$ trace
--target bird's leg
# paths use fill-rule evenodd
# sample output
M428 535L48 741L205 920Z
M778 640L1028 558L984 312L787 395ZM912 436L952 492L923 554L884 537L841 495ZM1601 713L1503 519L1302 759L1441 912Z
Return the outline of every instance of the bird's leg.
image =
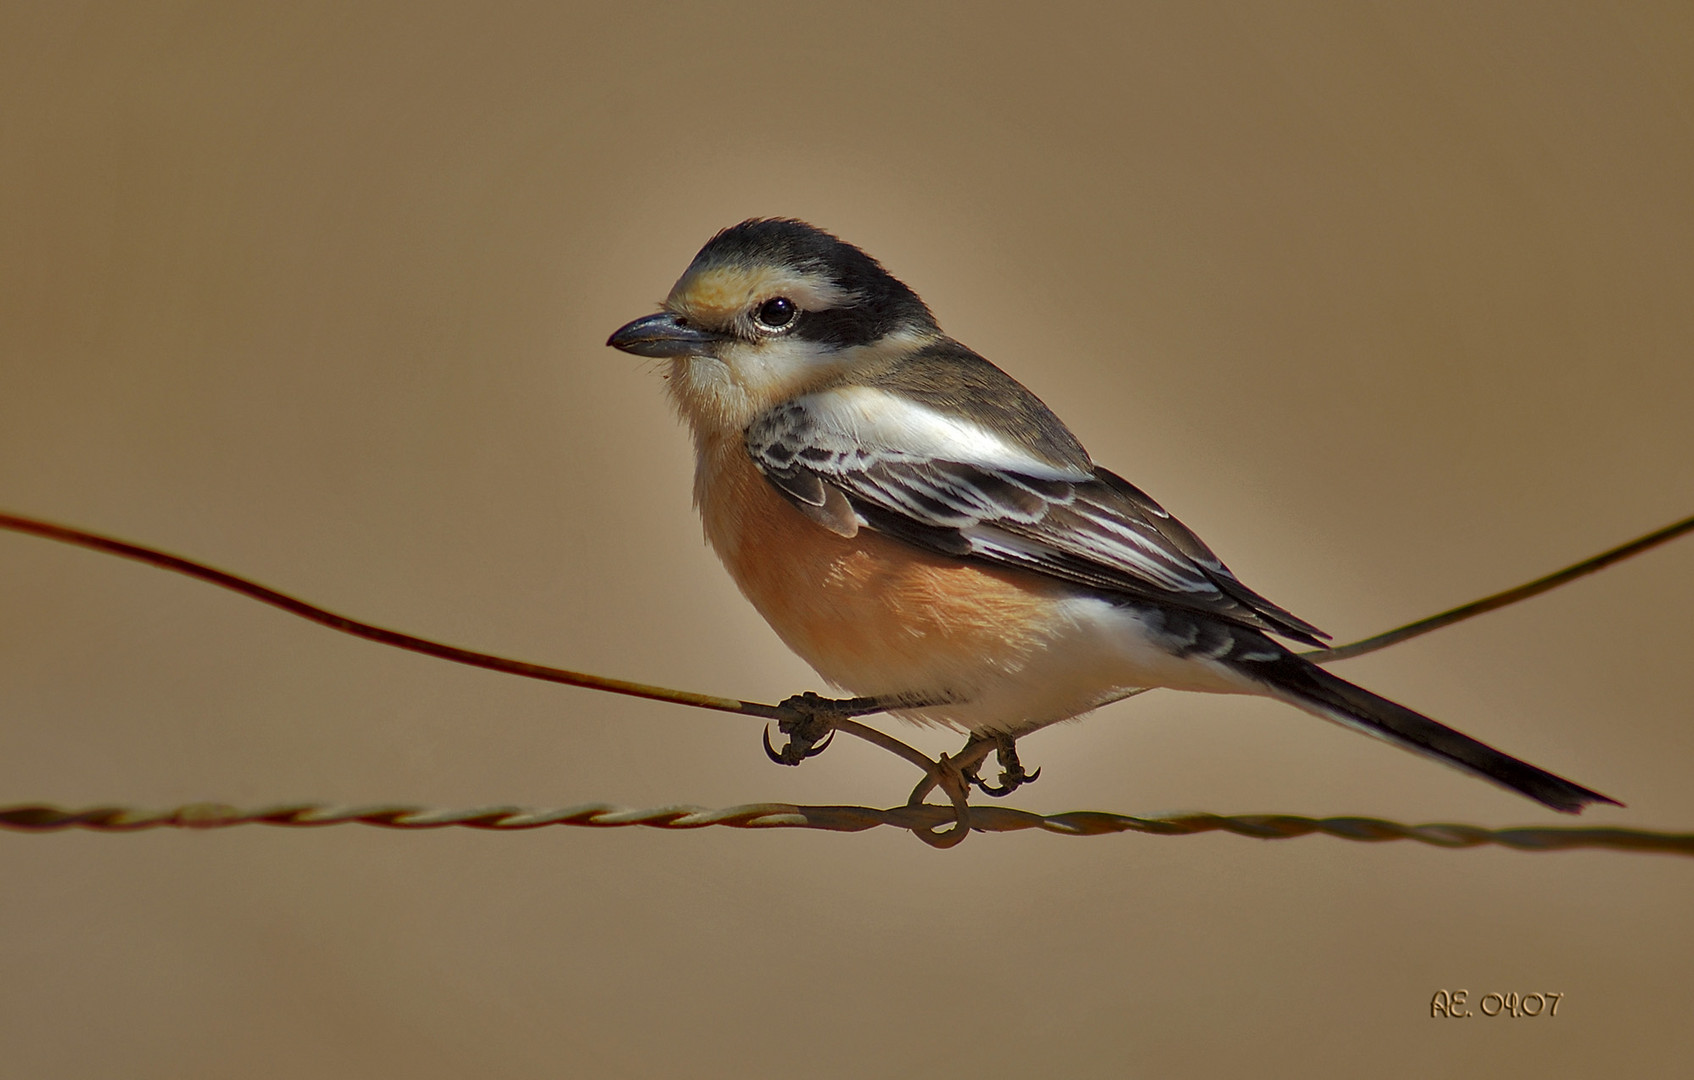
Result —
M778 731L789 738L779 751L772 746L767 725L763 738L765 752L773 762L792 766L821 753L831 744L838 722L884 708L876 698L825 699L812 691L786 698L777 707L783 714L777 721Z
M824 698L811 691L789 697L776 706L778 730L789 739L779 751L772 746L767 725L763 738L766 755L775 763L797 765L827 748L835 731L844 727L851 733L870 740L909 759L929 760L905 745L863 725L851 723L854 718L897 709L923 708L949 703L953 698L944 694L902 694L836 699Z
M763 746L768 757L775 763L796 766L806 759L822 753L833 739L836 719L843 715L836 707L837 701L823 698L812 691L784 699L777 707L787 714L777 721L778 731L788 737L780 752L772 747L768 725L763 734Z
M996 741L993 736L973 732L959 752L948 759L958 767L961 778L967 786L981 786L982 782L978 775L982 764L995 747Z
M985 753L979 756L977 765L966 770L964 774L966 780L987 795L998 798L1009 795L1026 784L1034 782L1040 775L1040 768L1028 774L1021 763L1016 750L1016 736L1006 733L994 733L990 735L973 734L959 756L966 757L968 752L986 744L992 744L1001 770L998 777L998 787L979 778L978 770Z
M970 782L995 740L973 738L954 758L942 753L935 761L909 746L852 718L902 708L919 708L948 703L950 697L916 694L829 700L810 692L791 697L778 704L778 730L789 738L780 751L772 746L767 728L763 741L768 758L780 764L795 765L827 748L836 730L844 730L918 765L926 775L909 796L908 806L922 806L928 793L939 787L950 801L955 816L950 829L915 826L911 831L927 844L940 848L955 846L972 831L968 801Z

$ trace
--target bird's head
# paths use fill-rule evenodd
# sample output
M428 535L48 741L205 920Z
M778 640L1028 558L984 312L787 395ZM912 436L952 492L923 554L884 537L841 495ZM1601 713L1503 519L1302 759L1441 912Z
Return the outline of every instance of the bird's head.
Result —
M607 344L635 355L669 360L669 386L680 410L698 434L740 430L762 411L789 397L823 386L864 365L887 363L941 336L935 320L920 298L862 250L804 222L788 219L753 219L724 230L707 242L672 289L659 313L631 321L613 334Z

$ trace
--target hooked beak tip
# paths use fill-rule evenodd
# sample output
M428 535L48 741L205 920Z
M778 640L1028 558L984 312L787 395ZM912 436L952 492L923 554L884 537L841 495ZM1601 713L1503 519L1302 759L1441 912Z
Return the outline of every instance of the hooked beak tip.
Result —
M666 311L634 320L620 328L607 339L608 346L639 356L655 358L667 358L688 355L702 355L722 339L724 335L689 325L680 317Z

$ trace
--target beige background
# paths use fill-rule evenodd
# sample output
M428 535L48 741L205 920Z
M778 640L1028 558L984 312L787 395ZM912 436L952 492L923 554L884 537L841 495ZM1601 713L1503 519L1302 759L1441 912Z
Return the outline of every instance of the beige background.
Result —
M750 215L800 215L866 247L928 299L950 331L1020 377L1070 421L1098 459L1150 489L1267 594L1349 640L1542 573L1694 511L1694 8L1665 5L972 5L818 10L742 3L572 11L559 4L35 4L0 6L0 506L168 547L383 624L538 661L767 701L818 684L743 604L702 544L688 504L689 454L649 365L602 346L612 328L649 310L712 231ZM555 830L514 835L245 829L209 834L0 836L0 1072L37 1077L1660 1076L1689 1060L1692 860L1600 853L1549 855L1233 838L987 836L938 854L905 835ZM408 801L436 806L901 801L910 769L847 741L794 771L765 762L754 722L503 678L359 643L156 570L0 534L0 802ZM1630 803L1590 823L1694 827L1694 542L1683 541L1572 588L1344 667L1349 676ZM1524 800L1272 704L1157 694L1028 741L1026 808L1357 814L1498 824L1565 823ZM1431 1021L1435 990L1563 992L1554 1019Z

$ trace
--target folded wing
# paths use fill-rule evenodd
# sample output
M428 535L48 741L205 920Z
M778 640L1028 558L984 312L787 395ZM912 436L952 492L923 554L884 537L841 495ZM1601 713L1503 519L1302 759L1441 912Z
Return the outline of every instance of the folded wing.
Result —
M746 431L747 450L763 475L792 503L825 526L850 536L861 526L934 552L1003 567L1016 567L1109 594L1196 611L1314 645L1327 635L1244 586L1202 541L1139 489L1107 470L1045 460L964 416L941 412L898 395L848 387L798 398L761 415Z

